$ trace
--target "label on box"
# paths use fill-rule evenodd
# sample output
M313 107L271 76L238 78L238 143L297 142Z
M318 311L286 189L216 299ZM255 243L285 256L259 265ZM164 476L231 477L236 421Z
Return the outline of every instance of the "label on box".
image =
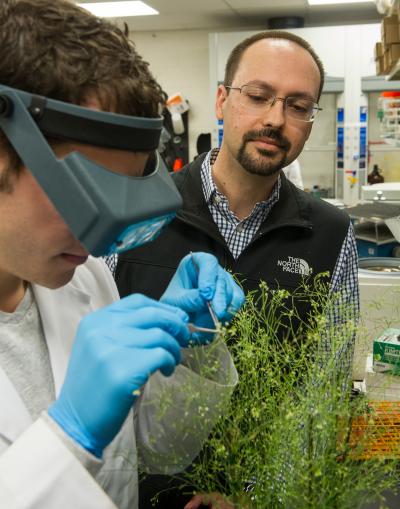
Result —
M182 114L189 110L189 106L188 102L184 99L181 93L177 93L167 98L166 106L169 110L171 114Z
M400 375L400 329L391 328L384 331L384 333L378 338L374 340L373 347L373 361L374 371L380 373L385 372L397 375Z

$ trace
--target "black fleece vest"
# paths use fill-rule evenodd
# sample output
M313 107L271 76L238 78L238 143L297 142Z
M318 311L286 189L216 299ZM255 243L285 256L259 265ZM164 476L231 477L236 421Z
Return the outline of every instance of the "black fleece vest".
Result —
M298 287L304 275L325 272L332 274L341 248L349 227L349 218L347 214L321 200L314 199L308 194L298 189L281 174L282 182L279 199L250 243L235 261L211 216L202 191L200 171L205 153L174 176L174 181L182 195L184 203L176 218L164 233L153 242L120 255L116 273L116 281L122 297L134 293L142 293L156 299L162 295L183 256L192 251L202 251L214 254L222 266L236 274L241 282L245 291L257 289L261 280L265 281L270 288L283 288L292 290Z

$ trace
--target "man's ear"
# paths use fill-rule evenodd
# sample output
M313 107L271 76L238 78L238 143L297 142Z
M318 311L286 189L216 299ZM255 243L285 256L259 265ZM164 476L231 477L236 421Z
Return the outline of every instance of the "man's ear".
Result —
M219 85L217 90L215 108L216 116L218 120L222 120L223 118L223 107L225 102L227 98L227 92L226 88L222 85Z

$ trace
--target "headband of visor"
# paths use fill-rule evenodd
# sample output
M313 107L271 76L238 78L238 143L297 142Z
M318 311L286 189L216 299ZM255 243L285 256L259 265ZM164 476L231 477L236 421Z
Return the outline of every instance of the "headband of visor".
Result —
M0 127L20 157L54 205L75 236L93 256L101 256L123 251L153 240L174 217L176 212L182 206L182 200L160 156L156 152L164 119L135 117L94 110L32 94L0 85ZM150 152L153 166L143 177L132 177L113 172L77 152L73 152L58 160L47 141L46 137L58 138L108 148L137 152Z

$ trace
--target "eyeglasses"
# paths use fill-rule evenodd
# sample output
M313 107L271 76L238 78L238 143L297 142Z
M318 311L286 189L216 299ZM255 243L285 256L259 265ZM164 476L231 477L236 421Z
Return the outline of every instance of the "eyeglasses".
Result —
M231 90L239 90L240 94L240 100L242 105L250 114L259 115L270 109L278 101L284 102L284 110L290 118L305 122L313 122L318 112L322 110L317 103L305 98L293 96L282 98L273 95L264 88L253 85L244 85L240 87L225 86L225 88Z

